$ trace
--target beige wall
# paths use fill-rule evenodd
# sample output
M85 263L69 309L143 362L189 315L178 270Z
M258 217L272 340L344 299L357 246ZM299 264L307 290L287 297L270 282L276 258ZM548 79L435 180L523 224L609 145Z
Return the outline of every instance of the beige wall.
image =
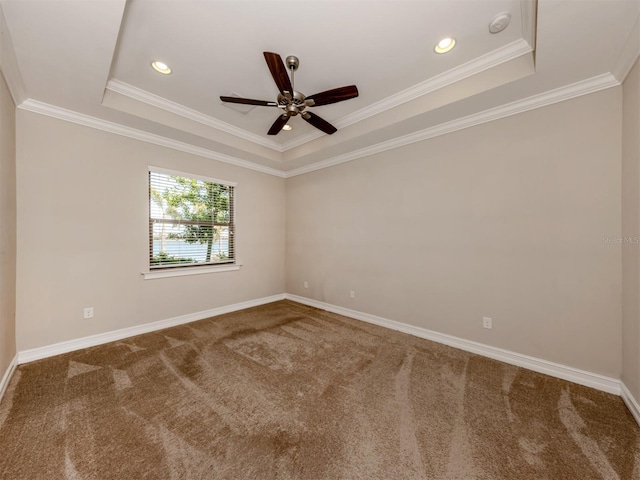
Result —
M285 237L285 192L283 179L24 111L18 109L17 120L18 261L17 278L17 344L20 351L77 338L269 296L284 293ZM237 254L243 266L239 271L147 280L141 276L148 263L148 231L147 166L152 165L237 182ZM95 318L83 320L83 307L94 307Z
M4 375L16 352L15 326L16 286L15 275L16 271L16 169L15 146L15 106L3 77L0 75L0 380Z
M624 139L621 151L622 88L611 89L287 180L282 179L19 110L17 145L18 228L17 323L18 351L281 293L288 292L614 377L621 376L621 278L625 281L625 343L625 381L638 399L639 344L638 288L630 303L629 288L638 284L638 248L621 242L621 156L624 151L625 169L635 168L635 177L625 174L625 225L638 229L638 136L638 68L637 64L624 85ZM151 280L141 278L147 262L147 169L149 164L238 182L238 255L243 267L237 272ZM82 320L82 307L94 306L95 319ZM481 329L482 316L493 317L494 330ZM634 254L636 269L620 268ZM2 105L10 100L5 87L1 93ZM286 214L286 273L285 266L285 210Z
M604 242L621 236L620 136L621 120L621 88L614 88L535 110L287 180L287 292L617 378L621 372L621 244ZM482 329L482 316L493 317L493 330ZM357 297L349 299L349 291L354 290Z
M627 240L622 245L622 272L623 286L622 299L623 363L622 380L636 400L640 402L640 247L636 241L640 235L640 67L637 61L623 84L622 174L622 227L623 235Z

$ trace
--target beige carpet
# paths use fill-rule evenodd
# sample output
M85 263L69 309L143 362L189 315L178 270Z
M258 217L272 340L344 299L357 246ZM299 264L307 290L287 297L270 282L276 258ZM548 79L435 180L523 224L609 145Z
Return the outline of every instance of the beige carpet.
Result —
M9 480L102 479L457 479L579 480L640 479L640 430L620 398L434 343L291 302L283 301L24 365L18 369L0 406L0 478Z

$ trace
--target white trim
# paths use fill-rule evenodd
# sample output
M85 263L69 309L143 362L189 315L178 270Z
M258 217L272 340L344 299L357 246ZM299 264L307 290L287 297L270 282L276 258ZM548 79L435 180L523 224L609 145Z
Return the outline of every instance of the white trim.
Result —
M380 317L292 294L284 293L216 308L122 329L18 352L10 364L0 383L0 401L4 394L17 365L111 342L208 318L286 299L415 336L433 341L510 364L525 368L613 394L620 395L640 426L640 407L627 388L621 381L608 377L567 366L494 347Z
M201 175L173 170L155 166L149 165L147 169L151 172L158 173L171 176L176 176L199 180L206 182L208 182L225 185L226 186L237 187L237 182L230 181L217 179Z
M623 382L621 380L621 397L635 419L639 426L640 424L640 406L637 400L633 397L631 393Z
M17 108L100 130L168 148L230 164L267 174L283 178L285 175L283 171L268 167L249 161L185 143L147 132L66 109L31 99L27 99Z
M322 169L411 144L449 133L539 108L620 85L620 83L611 73L600 75L546 92L532 96L406 135L314 163L310 165L286 171L272 168L241 159L132 128L29 99L22 103L18 108L146 142L257 171L282 178L288 178Z
M112 79L107 82L106 89L128 97L140 102L147 104L204 125L238 137L251 142L274 150L280 152L284 151L281 144L222 121L197 111L148 92L118 80Z
M226 264L224 265L200 266L196 266L185 268L174 267L174 268L163 270L154 270L147 272L141 272L145 280L183 276L187 276L212 273L219 273L240 270L241 264Z
M18 364L18 354L16 354L9 364L0 382L0 402L1 402L8 386L15 370Z
M511 43L486 54L455 68L437 75L348 115L332 123L339 130L393 108L450 85L531 52L533 48L523 39L519 39ZM283 145L283 150L287 151L324 135L315 131L292 140Z
M334 122L336 128L341 129L356 123L464 79L531 52L533 47L525 40L521 38L470 61L460 66L442 73L410 87L348 115ZM279 152L287 151L322 136L322 133L315 131L282 144L270 140L171 101L115 79L111 79L107 84L106 89L207 126L272 149Z
M21 364L70 352L107 343L142 334L164 329L228 313L285 299L284 293L252 300L184 315L167 319L85 337L18 352L17 357L17 363Z
M378 114L407 102L414 100L422 96L450 85L531 52L532 48L525 40L519 39L506 45L453 69L438 75L393 95L366 108L345 117L335 124L338 128L342 128Z
M466 351L562 379L610 393L620 395L621 391L620 381L616 379L514 352L426 329L338 306L291 294L286 294L284 298L297 302L370 323L454 347Z
M610 73L598 76L523 99L461 118L389 140L289 171L286 174L286 178L304 174L382 152L422 141L449 133L539 108L612 87L621 85Z

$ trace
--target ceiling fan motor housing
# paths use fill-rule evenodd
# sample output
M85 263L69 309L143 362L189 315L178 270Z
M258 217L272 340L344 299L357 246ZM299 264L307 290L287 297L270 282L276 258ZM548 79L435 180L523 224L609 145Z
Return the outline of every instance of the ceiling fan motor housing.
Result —
M295 116L303 111L306 107L305 99L305 95L298 91L294 91L292 95L284 94L286 95L280 94L278 95L277 100L278 106L284 110L289 116Z

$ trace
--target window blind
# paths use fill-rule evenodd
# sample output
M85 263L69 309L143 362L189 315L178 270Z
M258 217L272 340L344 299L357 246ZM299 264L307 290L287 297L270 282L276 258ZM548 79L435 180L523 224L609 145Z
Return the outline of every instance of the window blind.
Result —
M149 262L152 269L235 263L234 234L234 185L211 179L185 174L149 169Z

